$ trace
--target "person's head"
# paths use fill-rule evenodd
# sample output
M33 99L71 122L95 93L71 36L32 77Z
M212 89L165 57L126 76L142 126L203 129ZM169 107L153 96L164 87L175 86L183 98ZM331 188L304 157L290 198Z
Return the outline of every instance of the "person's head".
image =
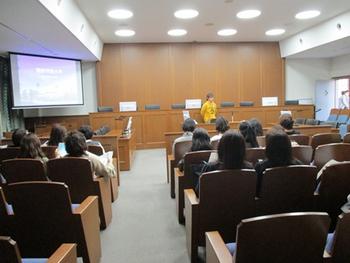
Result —
M216 130L220 133L222 134L226 132L229 128L228 121L223 117L218 117L215 122L216 124Z
M186 119L183 123L182 128L184 132L193 132L195 130L196 126L196 124L194 120L190 118Z
M27 131L24 129L18 128L17 130L16 128L12 134L12 141L14 146L16 147L20 147L21 139L22 141L23 136L27 134Z
M256 136L263 136L263 128L261 124L257 119L254 118L249 121L249 122L253 129L254 129Z
M242 168L245 157L246 150L245 141L241 134L232 130L228 130L222 137L218 145L218 156L219 160L223 167L223 169L238 169Z
M285 133L283 129L275 127L273 128L267 132L266 137L266 156L269 161L275 166L281 166L288 165L292 159L292 151L291 142L289 136Z
M79 157L85 154L85 151L87 151L87 147L86 140L84 136L81 132L77 131L72 131L74 132L70 132L65 139L65 147L67 152L69 156L74 157Z
M294 121L293 120L291 115L289 114L284 114L280 116L280 124L284 129L288 130L292 130L293 128Z
M84 125L80 127L78 131L82 133L86 139L87 140L91 139L93 137L94 133L91 127L92 126L86 125Z
M28 133L30 134L25 134L22 138L20 145L20 153L18 157L23 158L30 158L34 159L41 158L45 157L45 156L41 149L41 143L38 137L33 133Z
M195 151L210 150L212 149L212 146L210 144L210 138L208 133L205 129L201 128L196 128L193 133L192 140L192 144L191 151Z
M52 127L50 135L50 138L48 142L48 145L53 146L58 146L58 144L64 142L64 141L66 134L66 128L58 124L54 124Z
M245 140L245 142L250 146L248 147L256 148L254 147L259 147L256 137L255 131L249 122L245 121L244 121L240 123L239 128L240 133L242 134Z
M214 94L211 92L209 92L206 97L207 101L208 101L212 102L214 99Z

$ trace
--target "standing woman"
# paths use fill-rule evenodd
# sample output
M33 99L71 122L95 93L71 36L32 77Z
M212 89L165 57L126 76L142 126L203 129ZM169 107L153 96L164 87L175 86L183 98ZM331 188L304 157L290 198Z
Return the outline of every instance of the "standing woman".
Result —
M206 98L207 100L203 105L201 109L201 114L205 123L210 123L211 121L216 119L217 109L217 107L214 101L214 96L211 92L207 94Z

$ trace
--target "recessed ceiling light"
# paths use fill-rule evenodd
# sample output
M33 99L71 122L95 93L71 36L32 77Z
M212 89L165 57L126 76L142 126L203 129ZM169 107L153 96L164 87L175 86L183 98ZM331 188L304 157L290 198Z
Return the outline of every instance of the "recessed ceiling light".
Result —
M320 11L316 10L307 10L309 11L305 11L297 13L295 16L296 19L302 19L300 20L310 19L318 16L322 13Z
M127 19L133 16L133 13L131 11L124 9L116 9L112 10L107 13L109 17L116 19Z
M279 28L274 28L276 29L271 29L265 32L266 35L271 36L281 35L285 33L285 29Z
M130 37L134 35L135 35L135 31L127 29L123 29L115 31L115 33L117 36L124 37Z
M173 36L182 36L187 34L187 31L183 29L173 29L168 31L168 35Z
M174 16L181 19L189 19L197 17L199 13L197 10L191 9L181 9L183 10L179 10L174 13Z
M231 36L236 34L237 32L237 30L235 29L223 29L221 30L220 30L216 33L220 36Z
M259 10L245 10L238 12L236 16L239 18L244 19L249 19L257 17L261 15L261 11Z

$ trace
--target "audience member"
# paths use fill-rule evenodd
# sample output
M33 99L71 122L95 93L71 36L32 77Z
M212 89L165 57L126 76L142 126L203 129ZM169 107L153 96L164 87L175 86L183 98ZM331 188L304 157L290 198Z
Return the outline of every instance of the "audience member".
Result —
M23 137L23 136L27 134L27 131L24 129L20 128L13 130L12 137L13 147L20 147L21 141Z
M21 141L20 148L20 152L18 158L26 158L37 159L43 161L45 164L48 160L48 159L42 151L41 148L41 143L38 137L33 133L29 133L29 134L24 135Z
M216 124L216 131L219 133L215 135L209 140L212 141L219 141L223 135L228 129L229 131L229 125L227 120L223 117L218 117L215 122Z
M77 131L69 133L65 139L65 144L66 150L68 154L64 157L80 157L88 159L90 161L94 175L94 176L98 177L102 176L103 177L115 177L115 169L113 165L111 160L108 160L107 164L105 165L102 163L98 156L87 151L87 145L86 140L83 134Z
M58 124L54 124L52 127L49 140L44 143L43 146L57 146L60 144L58 143L63 143L67 133L66 128Z
M196 124L194 120L190 118L188 118L183 122L182 129L184 133L183 132L182 136L175 139L172 148L172 152L174 155L175 151L174 152L175 145L176 143L186 141L192 141L193 130L194 131L196 127Z
M86 142L87 146L99 146L103 148L102 144L98 141L92 140L92 138L94 134L93 130L92 130L91 126L87 125L84 125L80 127L78 131L82 133L86 139ZM103 151L104 153L104 148Z
M245 121L244 121L240 123L239 128L240 133L242 134L245 140L246 146L248 148L254 148L259 147L256 137L255 131L254 129L249 122Z
M256 164L255 169L257 173L257 196L259 196L260 189L263 178L264 171L268 168L284 166L293 165L299 165L303 164L297 159L293 158L292 153L292 149L291 142L288 135L280 128L274 127L266 134L266 159Z
M253 129L254 129L256 137L257 136L263 136L263 128L261 124L257 119L254 118L249 121L249 122Z
M285 131L288 135L299 134L299 132L293 129L294 120L293 120L291 115L289 114L282 114L280 117L279 122L280 120L280 125L283 127Z

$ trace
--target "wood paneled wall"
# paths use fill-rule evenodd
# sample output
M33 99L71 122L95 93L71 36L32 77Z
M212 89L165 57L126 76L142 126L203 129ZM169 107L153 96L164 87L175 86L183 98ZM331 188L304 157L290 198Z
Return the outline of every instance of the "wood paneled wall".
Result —
M159 104L163 110L169 109L172 103L184 103L184 99L195 98L205 99L205 95L210 91L214 92L217 104L223 101L232 101L238 104L241 101L254 101L255 106L261 106L261 97L268 96L277 96L279 100L279 105L283 105L285 96L284 79L284 61L280 56L279 43L263 42L259 43L184 43L148 44L105 44L102 59L97 66L99 106L112 106L118 111L120 101L137 101L139 110L143 110L145 104Z

